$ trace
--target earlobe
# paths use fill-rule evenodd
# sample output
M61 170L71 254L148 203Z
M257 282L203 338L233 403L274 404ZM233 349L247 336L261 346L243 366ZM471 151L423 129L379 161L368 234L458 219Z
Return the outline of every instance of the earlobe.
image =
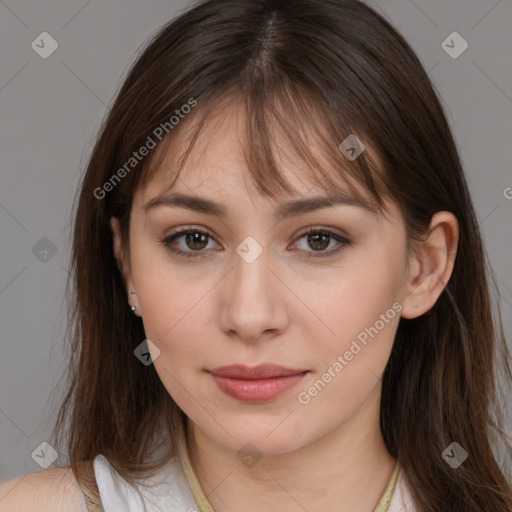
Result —
M402 302L402 317L408 319L415 318L422 315L433 307L451 277L457 252L457 245L459 233L458 222L455 216L451 212L441 211L432 216L428 236L416 249L410 261L410 271L407 280L407 290L406 295Z

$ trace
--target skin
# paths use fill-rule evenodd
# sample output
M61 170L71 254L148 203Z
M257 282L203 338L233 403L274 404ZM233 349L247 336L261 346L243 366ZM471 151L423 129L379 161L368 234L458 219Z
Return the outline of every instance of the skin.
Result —
M406 255L405 223L397 206L389 203L390 216L376 215L357 206L337 205L275 222L274 211L282 202L326 193L301 177L301 162L281 157L279 165L297 193L274 201L259 195L251 186L245 169L241 143L242 117L234 108L209 120L172 191L207 198L226 206L225 219L165 204L146 211L143 206L169 188L170 172L177 155L166 155L159 173L135 193L130 220L129 243L124 253L118 219L111 218L114 248L127 289L137 293L128 299L143 321L146 335L161 351L153 364L167 390L189 419L187 435L190 460L200 483L215 511L308 510L373 511L397 461L386 451L379 425L381 378L391 351L400 316L413 319L432 308L453 270L458 236L458 222L450 212L438 212L433 216L428 237L410 258ZM253 404L241 402L224 394L205 370L236 362L252 366L269 361L289 368L309 370L300 384L268 402ZM298 392L305 391L348 349L357 335L377 322L396 301L402 308L307 405L298 402ZM351 242L330 256L304 259L299 254L319 254L301 231L310 226L344 236ZM160 241L180 227L209 231L213 237L187 244L186 236L176 239L172 246L200 256L192 258L172 254ZM264 251L249 264L235 250L248 235L254 238ZM250 441L263 456L249 468L237 456L237 452ZM341 245L332 238L318 252L327 253Z

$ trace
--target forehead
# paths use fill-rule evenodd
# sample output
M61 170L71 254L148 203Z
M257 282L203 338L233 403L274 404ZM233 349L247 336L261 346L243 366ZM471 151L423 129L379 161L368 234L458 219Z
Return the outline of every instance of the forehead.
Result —
M173 191L189 196L200 195L218 196L219 200L239 197L242 193L253 199L262 195L257 186L254 166L248 166L247 147L258 143L248 136L246 111L238 98L220 100L209 113L200 129L197 133L200 108L178 128L172 139L165 140L156 148L150 164L152 168L149 178L136 192L137 202L145 205L149 202L159 200ZM343 169L332 165L332 161L325 157L326 149L314 130L300 134L306 139L308 153L313 157L309 161L299 154L280 130L270 124L264 128L271 131L272 156L277 166L277 171L289 190L280 190L276 185L277 193L269 196L276 205L291 199L301 199L305 202L311 198L330 197L332 201L343 201L348 204L365 206L368 211L377 214L379 209L376 201L351 174L350 168ZM279 183L274 171L258 165L257 172ZM304 126L296 126L297 133L309 130ZM203 204L204 210L213 210L212 205ZM373 149L367 145L366 151L371 154ZM281 213L286 212L283 206Z
M190 156L176 181L172 169L173 159L168 160L147 184L140 197L140 204L146 212L161 206L175 206L226 219L233 210L234 203L240 204L250 202L275 209L276 220L280 220L326 207L340 205L357 206L367 214L378 215L376 207L371 205L369 201L362 201L347 188L340 185L339 189L326 191L318 183L302 173L300 168L285 161L279 162L281 172L293 190L291 193L283 193L271 198L263 196L252 183L243 159L233 145L227 144L224 152L222 146L211 146L213 150L202 153L195 160L195 155Z

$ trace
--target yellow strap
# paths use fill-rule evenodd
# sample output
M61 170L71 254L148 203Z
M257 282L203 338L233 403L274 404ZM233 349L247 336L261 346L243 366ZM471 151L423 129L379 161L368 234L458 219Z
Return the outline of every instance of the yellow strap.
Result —
M75 461L75 465L77 473L76 478L77 482L83 493L88 512L104 512L94 472L93 460L81 461Z
M186 444L186 435L181 421L178 421L178 427L179 431L177 445L177 451L180 463L183 469L194 499L199 508L199 512L215 512L204 494L191 465Z
M200 512L215 512L208 501L199 483L191 465L186 444L186 434L180 421L179 424L179 431L177 446L178 457L185 474L187 481ZM398 462L397 462L388 482L383 494L373 512L387 512L396 484L398 473Z
M388 511L389 505L393 495L396 485L397 478L398 474L399 467L398 460L388 482L383 494L380 499L374 511L375 512L384 512Z

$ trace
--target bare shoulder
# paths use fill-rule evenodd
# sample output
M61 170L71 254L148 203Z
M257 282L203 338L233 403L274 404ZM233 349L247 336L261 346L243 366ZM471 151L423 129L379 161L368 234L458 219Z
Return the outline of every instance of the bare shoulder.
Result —
M40 512L56 512L60 511L79 512L86 512L87 509L82 491L78 485L70 467L61 467L41 470L24 474L0 485L0 512L25 512L36 510Z

